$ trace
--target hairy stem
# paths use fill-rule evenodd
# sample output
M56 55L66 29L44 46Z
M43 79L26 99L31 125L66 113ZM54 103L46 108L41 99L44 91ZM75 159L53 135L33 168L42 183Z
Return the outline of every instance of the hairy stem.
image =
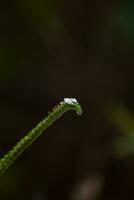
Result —
M50 112L46 118L45 118L34 128L26 135L10 150L5 154L3 158L0 159L0 175L9 167L24 150L38 138L44 131L46 129L57 119L68 110L75 110L78 115L81 115L82 113L82 109L76 99L69 98L65 98L63 102L61 102L58 106L54 107L51 113Z

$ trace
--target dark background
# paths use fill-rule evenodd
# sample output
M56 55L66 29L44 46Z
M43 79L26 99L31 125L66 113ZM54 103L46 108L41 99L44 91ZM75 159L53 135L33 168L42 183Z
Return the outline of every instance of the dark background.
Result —
M30 130L57 104L65 97L75 97L81 104L84 111L83 116L77 117L74 112L68 112L50 128L33 144L23 154L7 171L4 175L0 177L0 199L5 200L52 200L56 199L61 200L125 200L134 198L134 173L133 140L130 148L129 137L134 131L133 121L134 101L134 88L133 84L134 64L134 8L133 1L116 1L112 0L108 1L104 0L100 1L80 0L55 0L17 0L7 0L0 3L0 123L0 155L1 157L22 137ZM114 149L114 142L123 137L125 134L125 151L122 150L119 142L118 148Z

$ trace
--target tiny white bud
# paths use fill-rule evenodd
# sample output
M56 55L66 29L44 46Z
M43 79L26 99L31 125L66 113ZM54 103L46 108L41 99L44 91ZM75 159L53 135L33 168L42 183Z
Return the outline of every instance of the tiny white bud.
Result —
M74 103L78 103L76 99L74 98L64 98L64 103L71 104L73 105Z

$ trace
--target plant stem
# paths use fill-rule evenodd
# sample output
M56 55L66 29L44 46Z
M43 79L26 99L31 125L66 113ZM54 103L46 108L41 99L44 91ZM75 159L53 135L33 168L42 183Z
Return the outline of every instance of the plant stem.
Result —
M45 118L34 128L26 135L10 150L5 154L3 158L0 159L0 175L9 167L24 150L29 147L29 145L33 143L44 131L46 129L56 120L67 111L70 110L75 110L78 115L81 115L82 113L82 109L78 102L77 103L76 99L69 98L65 98L63 102L61 102L58 106L54 107L51 113L50 112L46 118Z

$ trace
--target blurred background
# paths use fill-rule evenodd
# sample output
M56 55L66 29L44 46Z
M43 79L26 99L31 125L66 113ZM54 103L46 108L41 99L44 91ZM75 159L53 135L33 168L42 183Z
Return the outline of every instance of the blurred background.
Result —
M23 154L6 172L0 179L0 199L5 200L57 200L125 200L134 198L134 88L133 84L134 64L134 3L130 0L126 1L114 0L107 1L87 0L55 0L21 0L17 1L13 0L8 0L0 2L0 120L1 124L0 135L0 155L1 157L21 138L30 130L57 104L65 97L73 97L77 99L82 106L84 111L83 116L79 117L73 112L68 112L50 128L33 144Z

